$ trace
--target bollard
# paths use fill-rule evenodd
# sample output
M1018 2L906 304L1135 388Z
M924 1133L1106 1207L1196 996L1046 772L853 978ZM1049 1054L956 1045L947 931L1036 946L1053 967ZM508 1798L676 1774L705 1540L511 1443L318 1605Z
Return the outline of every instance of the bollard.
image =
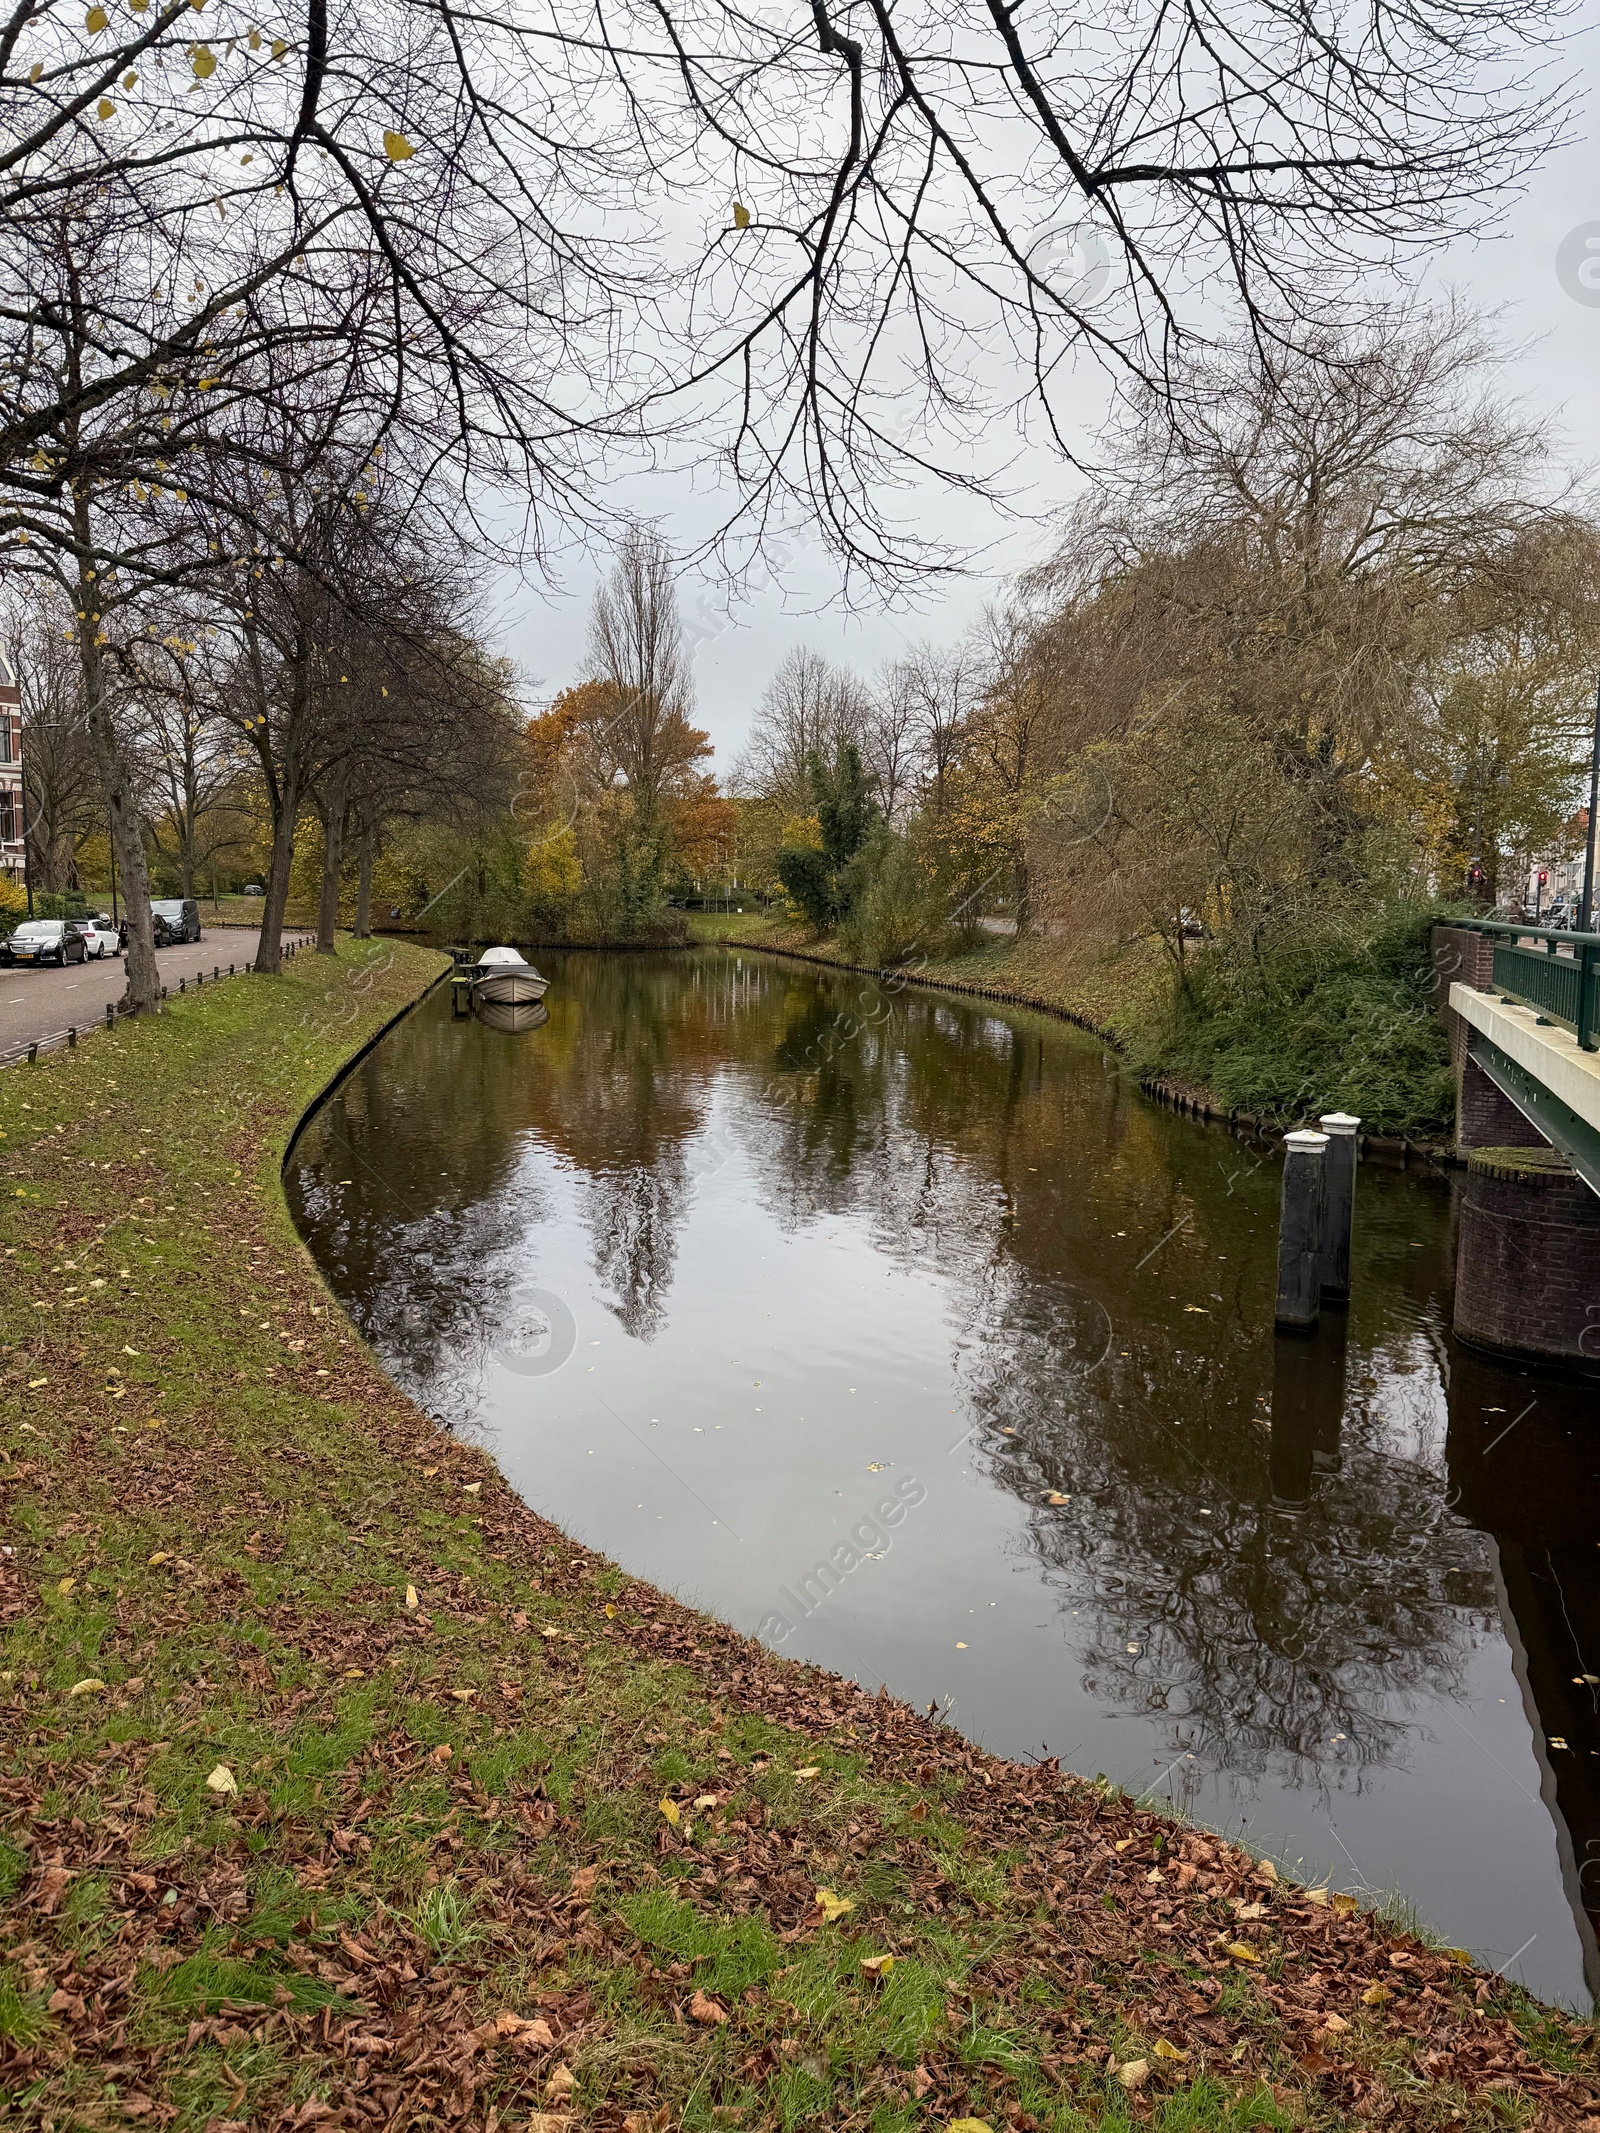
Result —
M1329 1136L1319 1132L1302 1130L1286 1134L1280 1220L1275 1324L1281 1330L1304 1333L1314 1330L1318 1322L1321 1284L1321 1249L1325 1184L1325 1156Z
M115 1010L113 1004L108 1002L105 1008L105 1025L110 1030L114 1025Z
M1337 1111L1320 1118L1319 1129L1328 1136L1329 1143L1324 1161L1326 1178L1321 1251L1321 1301L1342 1306L1350 1301L1350 1257L1357 1140L1360 1118Z
M180 996L184 993L186 981L180 978L179 989Z
M76 1026L71 1026L68 1031L68 1049L76 1049L78 1033Z
M220 965L214 967L213 977L215 982L221 979ZM230 967L230 975L231 973L231 965Z
M37 1062L38 1054L38 1045L36 1041L35 1043L30 1044L28 1051L28 1063L32 1064Z

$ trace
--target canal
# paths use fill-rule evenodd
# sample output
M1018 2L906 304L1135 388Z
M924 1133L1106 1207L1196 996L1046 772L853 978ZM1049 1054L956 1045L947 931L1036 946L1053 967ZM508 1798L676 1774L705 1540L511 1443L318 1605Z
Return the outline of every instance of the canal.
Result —
M1040 1015L722 949L682 955L546 955L548 1023L516 1036L457 1019L437 992L362 1062L303 1133L286 1180L300 1232L353 1319L412 1397L488 1449L525 1499L587 1545L790 1654L892 1690L1005 1756L1055 1756L1240 1838L1294 1876L1392 1903L1544 1996L1587 2005L1600 1915L1600 1497L1596 1394L1486 1365L1450 1338L1454 1189L1447 1179L1364 1164L1359 1176L1352 1307L1308 1344L1271 1332L1278 1167L1270 1151L1151 1107L1094 1041Z

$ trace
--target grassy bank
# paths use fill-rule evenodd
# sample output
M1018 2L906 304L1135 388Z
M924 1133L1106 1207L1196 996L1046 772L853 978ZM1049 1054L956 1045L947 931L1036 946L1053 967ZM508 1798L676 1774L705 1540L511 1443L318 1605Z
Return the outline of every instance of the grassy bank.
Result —
M1581 2125L1595 2107L1590 2033L1378 1923L1336 1892L1295 1889L1236 1849L1052 1769L1002 1764L893 1701L779 1659L577 1547L515 1500L485 1457L439 1432L386 1381L323 1290L288 1226L277 1169L293 1121L339 1060L425 984L438 958L383 941L213 988L0 1081L4 1304L0 1696L7 1740L0 1864L0 2083L13 2123L43 2128L482 2128L482 2133L822 2125L896 2133L975 2120L1000 2128Z

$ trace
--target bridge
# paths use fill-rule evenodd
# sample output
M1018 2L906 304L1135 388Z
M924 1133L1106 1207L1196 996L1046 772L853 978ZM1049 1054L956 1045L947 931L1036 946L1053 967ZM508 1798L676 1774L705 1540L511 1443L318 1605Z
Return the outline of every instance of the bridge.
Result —
M1435 929L1434 954L1457 1073L1457 1140L1469 1170L1458 1243L1455 1327L1473 1345L1528 1362L1600 1368L1600 936L1481 921Z

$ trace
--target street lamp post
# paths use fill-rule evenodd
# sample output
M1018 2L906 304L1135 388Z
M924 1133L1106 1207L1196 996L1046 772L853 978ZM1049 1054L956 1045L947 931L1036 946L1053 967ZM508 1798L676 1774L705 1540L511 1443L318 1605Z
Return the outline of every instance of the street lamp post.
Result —
M26 756L25 751L18 762L22 824L23 857L28 916L33 918L33 887L31 877L30 842L26 781Z
M1597 803L1600 799L1600 684L1596 686L1596 717L1591 756L1584 878L1579 918L1579 931L1590 931L1594 912L1594 896L1597 842Z

